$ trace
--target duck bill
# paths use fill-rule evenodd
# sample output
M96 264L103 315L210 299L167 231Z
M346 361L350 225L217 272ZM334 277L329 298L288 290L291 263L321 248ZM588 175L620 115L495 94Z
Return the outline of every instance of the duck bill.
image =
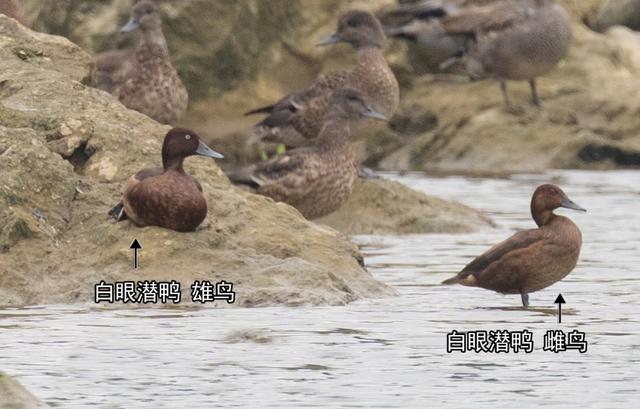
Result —
M139 23L132 18L131 18L126 25L121 28L120 31L122 33L128 33L134 31L139 28Z
M340 35L336 32L337 33L333 33L333 34L317 43L316 46L325 46L329 45L336 44L342 41Z
M583 212L587 212L587 210L570 200L571 199L566 198L561 204L561 207L574 210Z
M201 141L200 141L198 147L196 151L196 154L203 156L220 159L225 157L223 155L213 150Z
M387 122L390 120L385 115L377 111L370 107L368 107L366 111L362 114L365 117L379 120Z

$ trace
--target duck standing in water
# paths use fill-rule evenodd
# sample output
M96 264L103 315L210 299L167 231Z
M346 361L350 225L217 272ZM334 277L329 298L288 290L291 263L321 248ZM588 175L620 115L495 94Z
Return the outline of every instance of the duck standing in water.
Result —
M248 112L247 115L256 114L268 114L268 117L256 126L253 141L260 140L285 144L290 147L298 147L310 145L312 140L318 136L323 125L330 98L334 91L341 88L349 87L360 91L373 108L390 119L397 109L399 102L399 88L398 83L384 56L384 46L386 38L380 23L370 12L352 10L343 15L339 21L337 31L317 45L328 45L343 42L350 44L357 50L357 61L351 69L323 74L308 88L300 92L289 94L274 104Z
M470 263L456 276L443 282L443 284L459 284L467 286L484 288L505 294L521 294L523 306L528 308L529 302L528 294L545 288L564 278L575 268L582 244L581 230L568 218L554 214L552 211L560 207L586 212L586 210L571 201L559 187L547 183L537 188L533 195L531 203L531 214L539 228L519 232L501 243L493 247Z
M229 179L235 184L245 186L255 193L270 197L276 201L287 203L296 208L308 219L315 219L326 215L336 210L350 197L357 179L359 164L350 140L352 123L364 117L388 120L384 115L374 110L366 101L361 92L351 88L346 88L335 91L331 98L323 120L321 130L310 146L298 148L268 160L228 174ZM276 117L271 117L271 124L277 127ZM281 120L287 123L287 118L282 116Z
M188 93L170 60L168 47L163 33L160 13L154 2L149 0L141 0L133 6L131 20L120 30L125 33L137 31L137 46L131 50L110 51L97 55L96 60L98 84L100 88L113 94L127 107L143 113L157 121L166 124L174 124L182 117L188 106Z
M214 151L202 142L196 133L186 129L174 128L168 132L165 137L162 149L162 156L163 168L153 168L145 169L130 177L122 201L108 213L117 221L129 218L138 226L158 226L182 232L194 231L202 222L205 218L207 213L207 205L200 183L184 171L183 164L185 158L194 155L199 155L215 158L222 158L222 155Z
M414 39L442 54L449 54L449 60L443 63L444 68L461 61L471 79L494 78L498 80L507 106L511 107L506 85L509 80L526 80L530 82L533 104L540 106L535 79L550 72L568 52L572 39L571 21L565 9L553 0L424 0L413 4L402 5L392 13L412 16L413 20L406 25L385 30L388 35Z

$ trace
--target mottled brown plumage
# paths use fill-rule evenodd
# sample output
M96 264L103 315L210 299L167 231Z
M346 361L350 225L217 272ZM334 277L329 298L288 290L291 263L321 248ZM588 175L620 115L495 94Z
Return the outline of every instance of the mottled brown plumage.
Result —
M353 10L343 15L339 21L337 32L318 45L324 45L345 42L350 44L358 51L355 65L351 69L323 74L306 90L288 95L273 105L257 109L247 114L268 113L268 117L257 125L253 140L283 143L292 147L306 146L319 134L327 108L329 99L333 92L339 88L350 87L359 90L374 108L389 118L397 111L399 100L399 89L397 81L386 60L383 52L385 37L380 24L374 16L368 12Z
M533 102L539 105L535 79L550 72L568 52L572 38L571 22L565 9L553 0L484 0L480 1L458 0L425 0L414 5L401 7L397 12L413 14L416 19L427 19L427 24L410 23L406 26L386 30L389 35L413 38L437 50L448 49L450 59L442 64L448 66L460 62L464 67L472 79L493 78L500 81L506 104L510 105L506 87L506 80L528 80L531 86Z
M533 195L531 203L531 214L539 228L519 232L508 239L493 247L470 263L456 276L443 282L443 284L461 284L467 286L479 287L506 294L521 294L523 305L528 307L528 293L537 291L547 287L562 279L572 271L576 265L582 244L582 237L579 228L567 217L555 215L552 210L562 207L582 211L586 211L572 202L560 188L554 185L547 184L537 188Z
M0 0L0 14L3 14L7 16L15 19L22 23L23 23L22 18L22 14L17 4L14 0Z
M98 84L100 88L113 94L127 107L141 112L162 123L173 124L179 120L187 109L188 101L188 93L171 62L167 45L161 27L161 19L158 8L151 0L141 0L133 7L131 20L121 31L127 32L136 30L137 44L135 49L111 51L100 54L96 58Z
M336 91L331 98L318 137L314 138L311 146L302 147L249 167L228 174L231 181L236 184L246 186L256 193L270 197L277 201L287 203L295 207L308 219L315 219L331 213L342 205L350 196L358 176L358 161L350 140L352 123L363 117L386 119L384 115L379 113L366 103L362 94L354 89L347 88Z
M207 215L207 206L200 183L185 172L182 163L187 156L199 155L217 158L223 157L205 145L195 133L186 129L174 128L168 132L163 143L162 154L163 167L145 169L135 174L129 179L122 201L108 213L118 221L128 218L139 226L159 226L182 232L194 231L202 222Z

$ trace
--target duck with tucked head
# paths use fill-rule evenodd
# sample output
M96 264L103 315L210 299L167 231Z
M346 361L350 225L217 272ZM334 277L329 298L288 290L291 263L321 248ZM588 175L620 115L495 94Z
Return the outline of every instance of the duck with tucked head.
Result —
M399 102L399 87L395 76L389 67L384 55L385 34L379 21L371 13L358 10L352 10L343 15L339 20L336 32L318 44L321 46L342 43L348 43L358 51L355 65L351 68L322 75L308 88L300 92L289 94L274 104L248 112L246 115L268 113L268 117L257 125L252 141L260 140L281 143L291 147L308 146L321 130L331 95L338 89L348 87L359 90L375 109L389 118L396 112Z
M351 88L336 90L329 101L329 106L324 116L321 131L311 146L298 148L268 160L228 174L232 183L244 186L256 193L270 197L276 201L287 203L296 208L308 219L315 219L331 213L338 208L350 197L357 179L359 165L356 154L351 145L350 137L352 124L363 118L375 118L381 120L388 120L385 116L372 108L366 101L361 92Z
M128 108L138 111L161 123L174 124L182 117L188 106L188 93L171 62L166 41L162 31L162 23L160 13L154 2L149 0L143 0L133 5L131 19L120 31L125 33L136 32L137 46L131 50L110 51L97 55L96 60L98 85L102 89L114 95Z
M117 221L129 219L139 226L158 226L182 232L194 231L202 222L205 218L207 213L207 205L200 183L184 171L183 165L184 159L190 156L199 155L214 158L222 158L222 155L214 151L201 141L197 134L187 129L175 128L167 132L162 149L162 168L153 168L145 169L130 177L122 201L108 213Z
M577 263L582 243L581 231L569 218L554 214L554 210L561 207L586 212L586 210L571 201L559 187L547 183L537 188L533 195L531 203L531 214L539 228L519 232L476 258L470 263L456 276L443 282L443 284L457 284L488 289L505 294L520 294L523 306L528 307L529 303L528 294L545 288L561 280L573 270Z

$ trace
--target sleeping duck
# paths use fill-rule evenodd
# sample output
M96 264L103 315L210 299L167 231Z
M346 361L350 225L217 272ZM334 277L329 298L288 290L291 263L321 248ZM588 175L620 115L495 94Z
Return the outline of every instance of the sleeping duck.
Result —
M207 213L207 205L200 183L184 171L183 165L184 159L189 156L198 155L214 158L222 158L222 155L214 151L201 141L197 134L187 129L175 128L166 133L162 149L162 168L151 168L142 170L129 178L122 201L112 209L109 213L117 222L128 218L139 226L158 226L182 232L194 231L202 222L205 218Z

